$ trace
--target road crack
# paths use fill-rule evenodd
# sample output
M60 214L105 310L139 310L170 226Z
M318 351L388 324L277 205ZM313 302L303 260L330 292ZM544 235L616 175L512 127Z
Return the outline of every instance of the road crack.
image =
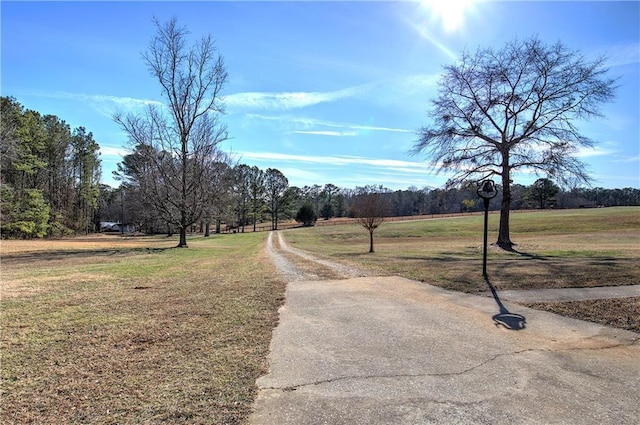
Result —
M261 389L274 390L280 390L284 392L290 392L301 388L326 384L330 384L336 382L351 380L362 380L406 378L437 377L461 376L471 372L477 369L485 366L501 357L514 356L529 352L550 352L556 350L532 349L525 349L509 353L499 353L475 365L459 371L427 373L397 374L351 375L331 378L282 387L273 386L269 387L261 387Z
M342 381L355 380L393 379L412 378L443 377L461 376L488 365L500 358L505 357L510 357L533 352L544 353L560 352L581 351L589 351L613 349L625 346L632 346L638 341L638 337L629 344L622 343L618 344L613 344L600 347L576 347L556 349L548 349L530 348L507 353L499 353L482 361L477 364L459 371L427 373L399 374L398 373L392 374L356 375L342 376L282 387L264 387L261 389L276 390L280 390L284 392L288 392L295 391L301 388L333 383Z

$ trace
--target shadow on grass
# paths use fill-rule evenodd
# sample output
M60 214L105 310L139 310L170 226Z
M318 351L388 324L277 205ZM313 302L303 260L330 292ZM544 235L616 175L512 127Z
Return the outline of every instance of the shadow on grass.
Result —
M98 256L125 256L135 254L146 254L163 252L174 248L118 248L114 249L80 250L41 251L31 252L25 254L7 255L2 257L2 262L4 265L21 264L27 264L32 262L49 261L58 261L63 260L88 258Z
M495 288L492 284L488 276L485 276L485 280L499 308L499 314L494 315L492 318L496 325L497 326L502 326L507 329L512 330L523 330L526 326L526 318L522 315L509 312L500 299Z
M550 258L544 256L528 253L523 251L519 251L513 246L512 246L508 248L502 248L504 251L514 253L526 258L534 260L546 261Z

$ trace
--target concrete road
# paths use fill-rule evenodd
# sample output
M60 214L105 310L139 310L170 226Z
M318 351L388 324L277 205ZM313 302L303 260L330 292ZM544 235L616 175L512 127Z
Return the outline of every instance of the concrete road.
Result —
M548 289L526 290L510 290L500 291L499 297L503 300L508 300L527 303L528 302L558 302L588 300L636 297L640 297L640 285L629 285L625 286L613 286L582 288L560 288Z
M289 283L285 303L280 312L280 322L273 335L269 373L257 381L260 391L249 423L255 424L456 424L640 424L640 335L529 309L505 301L501 313L495 299L458 293L398 277L359 277L333 281L298 281Z

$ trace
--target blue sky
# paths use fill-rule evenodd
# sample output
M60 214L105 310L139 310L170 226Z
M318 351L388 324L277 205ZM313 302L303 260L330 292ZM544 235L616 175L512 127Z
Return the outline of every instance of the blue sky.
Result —
M344 188L380 184L392 189L439 187L447 180L447 174L434 174L424 157L409 155L421 126L428 124L427 112L443 65L455 62L464 48L474 52L478 46L502 46L509 41L534 35L551 44L559 40L590 58L602 54L608 56L612 75L620 78L616 100L602 108L607 118L580 124L583 133L598 142L594 149L580 151L581 159L589 164L595 185L612 188L640 187L640 2L516 1L437 0L406 2L15 2L1 2L1 95L14 97L27 108L58 116L73 127L86 126L100 145L104 183L116 186L110 174L127 150L127 138L111 118L114 111L136 112L148 102L161 101L159 85L149 74L140 56L154 34L153 15L164 21L174 16L190 30L194 39L210 33L225 61L230 79L225 91L227 113L224 118L231 138L221 146L243 163L281 170L294 186L331 183ZM531 184L537 177L520 173L514 183Z

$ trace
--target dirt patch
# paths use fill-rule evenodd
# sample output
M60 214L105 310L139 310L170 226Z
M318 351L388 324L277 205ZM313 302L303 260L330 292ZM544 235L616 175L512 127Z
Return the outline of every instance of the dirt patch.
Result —
M98 274L76 273L62 275L54 276L40 276L36 279L32 278L21 278L9 279L6 273L0 288L2 297L9 299L19 297L29 297L55 290L59 290L61 285L65 286L72 284L78 284L82 282L104 279L109 275Z
M632 297L628 298L578 301L554 303L530 303L522 304L528 307L578 319L597 323L640 333L640 297Z

